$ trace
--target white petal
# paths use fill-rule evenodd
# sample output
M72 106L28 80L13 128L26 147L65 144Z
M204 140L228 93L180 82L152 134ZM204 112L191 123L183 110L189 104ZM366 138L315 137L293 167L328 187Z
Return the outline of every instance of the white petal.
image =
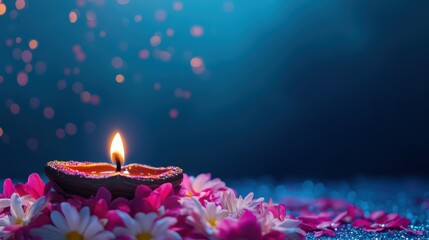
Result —
M113 231L116 236L125 235L131 234L129 230L127 228L121 227L115 227Z
M64 234L60 232L60 230L52 225L45 225L41 228L33 229L30 230L30 234L33 236L38 236L43 238L44 239L59 239L63 238Z
M0 199L0 210L1 210L10 206L11 200L7 198L2 198L4 199Z
M5 216L1 218L0 219L0 226L7 226L11 224L9 218L9 216Z
M76 208L66 202L62 202L64 203L61 203L61 209L64 215L69 230L77 230L79 226L79 214L76 209Z
M80 233L86 232L85 231L88 225L90 218L90 211L88 207L85 207L80 210L79 215L80 221L79 226L77 230Z
M118 211L118 214L122 219L125 225L128 229L130 232L130 234L134 235L138 233L140 233L140 228L139 224L126 213L122 212L123 211Z
M13 193L11 197L11 202L10 209L12 216L13 216L17 219L22 219L24 215L24 213L22 205L22 201L18 194L17 193Z
M68 226L65 219L64 218L62 214L57 211L53 211L51 214L51 219L55 226L63 233L65 233L69 231Z
M139 232L150 232L154 224L154 220L156 219L157 215L154 213L150 213L146 214L142 213L138 213L135 215L135 219L138 221L139 225Z
M164 218L159 220L155 222L155 224L151 232L155 236L162 236L167 232L169 227L177 222L177 220L171 217L166 217Z
M95 235L88 239L89 240L104 240L113 239L115 237L113 233L107 231L103 231Z
M24 215L24 221L29 221L33 218L39 215L42 210L44 209L45 205L45 197L43 196L34 202L34 204L27 208Z
M103 226L100 223L98 219L99 218L95 216L91 216L90 221L88 225L88 226L83 234L86 237L84 238L88 238L94 235L103 230Z

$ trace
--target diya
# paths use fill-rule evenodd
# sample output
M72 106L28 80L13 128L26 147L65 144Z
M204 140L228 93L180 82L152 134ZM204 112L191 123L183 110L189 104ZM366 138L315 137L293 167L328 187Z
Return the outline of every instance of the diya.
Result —
M111 191L113 197L118 197L133 198L136 187L143 184L153 189L158 187L164 183L171 183L174 188L178 188L182 182L183 176L183 171L181 168L172 166L168 167L154 167L146 165L136 164L130 164L123 166L125 159L124 148L120 134L116 133L110 148L110 156L111 160L114 165L107 163L84 162L70 161L49 161L44 169L49 179L55 183L54 187L57 191L88 197L95 195L100 187L104 187Z

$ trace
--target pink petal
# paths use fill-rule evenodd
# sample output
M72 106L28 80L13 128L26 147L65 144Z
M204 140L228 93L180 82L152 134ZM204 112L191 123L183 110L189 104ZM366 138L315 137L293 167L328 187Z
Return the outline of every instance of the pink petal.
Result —
M110 192L107 188L103 187L100 187L97 192L96 197L95 195L95 200L97 203L100 199L104 199L106 203L110 203L111 202L112 196Z
M122 218L118 215L117 211L110 210L112 211L108 211L105 215L105 218L108 220L105 227L106 230L111 231L116 227L120 226L124 226Z
M276 231L272 231L266 234L262 237L262 240L281 240L286 239L286 237L283 233Z
M14 185L11 179L9 178L8 178L4 180L3 189L3 195L7 197L8 198L10 198L12 194L16 192L15 186Z
M409 228L401 227L401 229L406 231L407 232L417 235L422 235L423 233L423 231L419 231L415 230Z
M369 221L364 219L357 219L352 222L352 227L355 228L364 227L368 227L372 225L372 222Z
M127 199L120 197L113 200L110 205L110 209L113 210L120 210L129 214L131 212L130 203Z
M387 215L385 211L381 210L379 210L371 212L369 216L367 217L373 221L377 222L378 223L384 223L386 221L387 217Z
M40 176L36 173L31 173L33 174L30 174L24 188L25 188L26 192L32 196L36 199L40 198L44 193L44 189L45 185L43 181Z
M281 220L285 218L286 214L286 206L283 204L275 204L270 206L269 205L268 209L273 215L276 218L281 219Z
M106 201L107 200L101 199L96 203L93 214L99 217L100 218L104 218L105 215L109 209L107 204Z
M145 185L140 185L136 188L135 193L135 198L143 198L149 196L149 195L152 191L152 189Z
M162 202L169 196L174 195L174 192L173 187L171 183L164 183L156 189L153 191L158 194L161 202Z

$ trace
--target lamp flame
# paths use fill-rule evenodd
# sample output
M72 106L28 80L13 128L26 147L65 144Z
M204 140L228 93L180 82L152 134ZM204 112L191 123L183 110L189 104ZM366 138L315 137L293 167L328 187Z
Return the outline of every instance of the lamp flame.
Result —
M125 158L124 147L121 136L118 131L115 135L111 144L110 151L110 155L112 163L117 164L118 160L121 166L122 164L123 166Z

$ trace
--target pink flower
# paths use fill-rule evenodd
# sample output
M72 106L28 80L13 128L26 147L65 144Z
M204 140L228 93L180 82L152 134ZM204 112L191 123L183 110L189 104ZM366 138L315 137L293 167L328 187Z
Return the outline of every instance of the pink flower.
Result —
M87 200L85 200L85 205L89 206L91 213L97 216L101 219L105 217L105 216L109 210L120 210L123 212L130 213L131 211L130 204L128 200L124 198L120 197L117 198L112 201L112 196L109 190L101 186L98 190L96 195Z
M388 214L385 211L379 210L373 212L367 217L361 219L357 219L352 222L352 227L357 228L362 227L366 231L373 232L377 232L382 231L386 229L401 229L421 236L422 232L420 231L415 231L408 228L410 221L409 219L403 217L396 213L392 213Z
M244 239L249 240L272 240L295 239L293 238L289 238L279 231L273 230L266 234L262 233L261 225L258 221L257 217L252 212L248 211L244 211L240 218L236 218L228 217L221 221L218 227L219 231L217 239L226 240Z
M211 180L211 175L212 174L209 173L205 174L201 174L194 178L195 177L190 177L186 174L183 174L182 189L182 190L186 196L190 197L191 196L201 197L206 196L207 198L207 193L211 193L220 191L226 189L225 183L220 180L221 179L216 178Z
M8 178L4 181L3 188L3 197L9 198L11 197L13 193L17 193L21 196L29 195L35 200L36 200L44 195L44 191L45 185L43 181L40 176L36 173L31 173L33 174L30 174L26 183L25 184L21 183L17 183L15 186L12 181L12 180Z
M226 218L220 222L219 227L219 239L226 240L241 239L254 240L258 240L262 239L261 227L257 220L256 216L250 211L245 211L239 219L231 218Z
M148 186L142 185L138 186L135 193L135 198L131 202L132 209L136 212L142 212L146 213L153 212L158 212L163 209L170 210L181 208L178 200L179 198L175 193L173 187L171 183L165 183L160 186L156 189L152 191Z

